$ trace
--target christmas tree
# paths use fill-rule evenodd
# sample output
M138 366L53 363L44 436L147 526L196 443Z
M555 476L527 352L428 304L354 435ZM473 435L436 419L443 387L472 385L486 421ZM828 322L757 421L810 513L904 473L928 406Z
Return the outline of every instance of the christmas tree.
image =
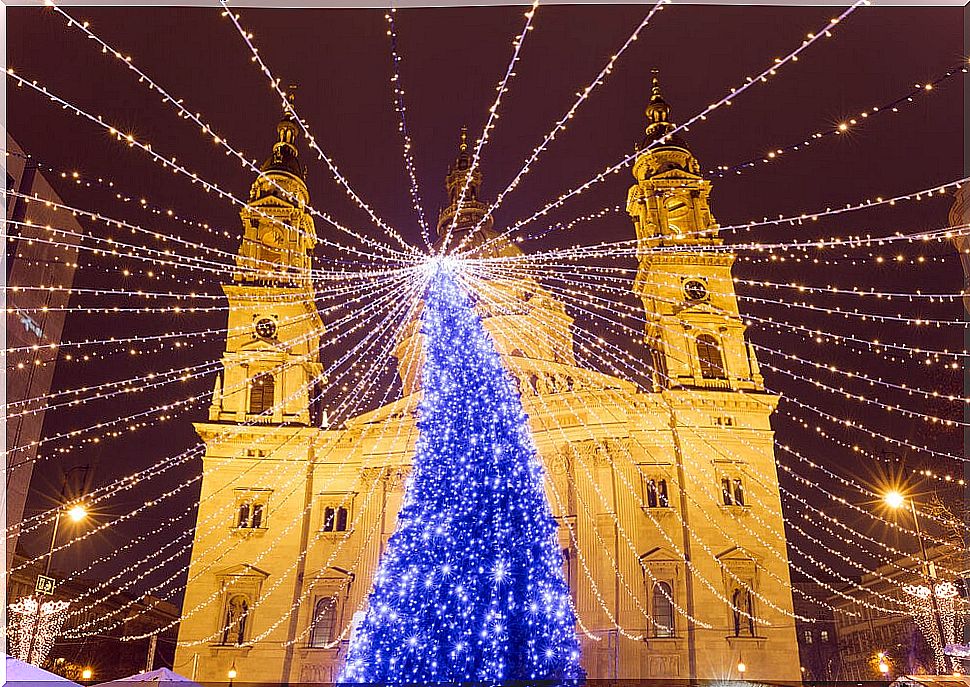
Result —
M543 489L543 474L516 388L473 306L473 301L449 269L441 266L430 279L421 320L425 354L419 420L420 434L396 529L381 560L365 616L352 635L347 659L340 682L392 684L458 682L495 684L544 681L569 682L582 680L579 644L575 634L575 614L564 576L555 523Z

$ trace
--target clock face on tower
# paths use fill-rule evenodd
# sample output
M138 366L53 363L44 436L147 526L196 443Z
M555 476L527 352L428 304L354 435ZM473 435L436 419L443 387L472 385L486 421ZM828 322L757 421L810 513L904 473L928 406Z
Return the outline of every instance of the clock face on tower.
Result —
M255 332L258 337L266 339L272 339L276 337L277 329L276 322L269 318L261 318L255 322L254 327Z
M684 293L687 299L692 302L696 302L704 300L708 294L706 285L702 282L698 280L688 280L683 284Z

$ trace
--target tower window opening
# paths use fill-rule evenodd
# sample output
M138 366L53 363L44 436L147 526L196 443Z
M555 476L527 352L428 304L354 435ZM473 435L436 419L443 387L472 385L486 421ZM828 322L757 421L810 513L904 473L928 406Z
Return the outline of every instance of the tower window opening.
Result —
M253 378L251 384L249 410L249 414L263 414L273 409L275 399L275 379L271 373L261 373Z
M707 334L703 334L697 337L697 350L701 371L701 376L705 379L721 379L725 378L725 373L721 351L717 341L713 336Z
M265 503L248 500L238 504L236 515L236 527L240 529L264 529Z
M249 526L250 505L247 502L239 505L237 521L237 527L244 528Z
M651 605L653 630L654 637L675 637L674 612L672 597L672 588L667 582L659 581L653 585Z
M327 532L343 532L347 531L348 525L348 508L340 506L326 506L324 510L322 531Z
M724 505L733 506L746 506L747 504L743 481L740 477L730 478L732 477L722 477L721 482L722 498Z
M646 483L646 505L650 508L665 508L669 507L669 501L666 479L649 479Z
M734 504L738 506L745 506L745 496L742 481L739 477L732 480Z

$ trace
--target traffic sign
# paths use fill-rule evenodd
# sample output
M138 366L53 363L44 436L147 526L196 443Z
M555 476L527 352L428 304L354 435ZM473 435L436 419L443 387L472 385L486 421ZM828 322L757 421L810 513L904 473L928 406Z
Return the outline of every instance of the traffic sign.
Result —
M54 593L55 586L56 582L55 578L50 577L43 575L38 575L35 588L36 592L40 594L46 594L50 595Z

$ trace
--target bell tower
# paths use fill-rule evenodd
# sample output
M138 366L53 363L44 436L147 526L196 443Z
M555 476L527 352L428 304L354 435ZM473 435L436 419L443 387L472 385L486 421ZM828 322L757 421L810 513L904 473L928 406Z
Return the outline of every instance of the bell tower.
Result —
M316 241L313 219L307 210L309 195L306 183L306 172L297 148L298 131L292 112L293 91L276 130L277 140L251 188L248 204L240 212L243 234L231 283L222 285L229 303L227 342L223 360L223 372L217 380L208 419L213 422L254 422L262 424L318 424L321 414L313 390L322 382L318 348L323 328L316 306L311 276L312 254Z
M437 231L440 246L452 225L450 238L446 248L454 248L464 241L465 245L461 250L468 250L468 243L479 244L485 239L494 238L493 220L490 216L483 221L488 205L480 200L482 172L477 168L469 175L472 162L472 156L469 150L467 127L462 127L460 134L458 153L454 162L449 166L445 181L449 204L439 212ZM467 187L459 208L459 200L467 178ZM472 230L476 230L476 235L470 239L466 238Z
M636 182L628 191L627 210L635 225L638 242L638 271L634 288L643 301L647 318L646 338L652 357L654 388L688 387L763 390L763 382L752 348L746 343L731 274L735 255L724 248L709 203L711 183L700 176L700 165L670 120L670 107L662 97L659 82L655 74L647 113L646 139L632 169Z
M793 607L783 518L770 419L779 399L765 389L753 348L747 341L731 276L735 256L723 242L710 206L711 183L702 177L699 163L684 140L677 134L655 73L647 113L646 137L633 167L635 182L628 192L627 208L637 231L638 269L634 287L645 306L646 341L651 350L654 389L668 411L682 531L682 553L691 568L685 572L686 641L688 674L692 677L706 676L705 656L742 657L753 668L748 678L756 678L754 665L761 675L798 680L797 645L792 621Z

